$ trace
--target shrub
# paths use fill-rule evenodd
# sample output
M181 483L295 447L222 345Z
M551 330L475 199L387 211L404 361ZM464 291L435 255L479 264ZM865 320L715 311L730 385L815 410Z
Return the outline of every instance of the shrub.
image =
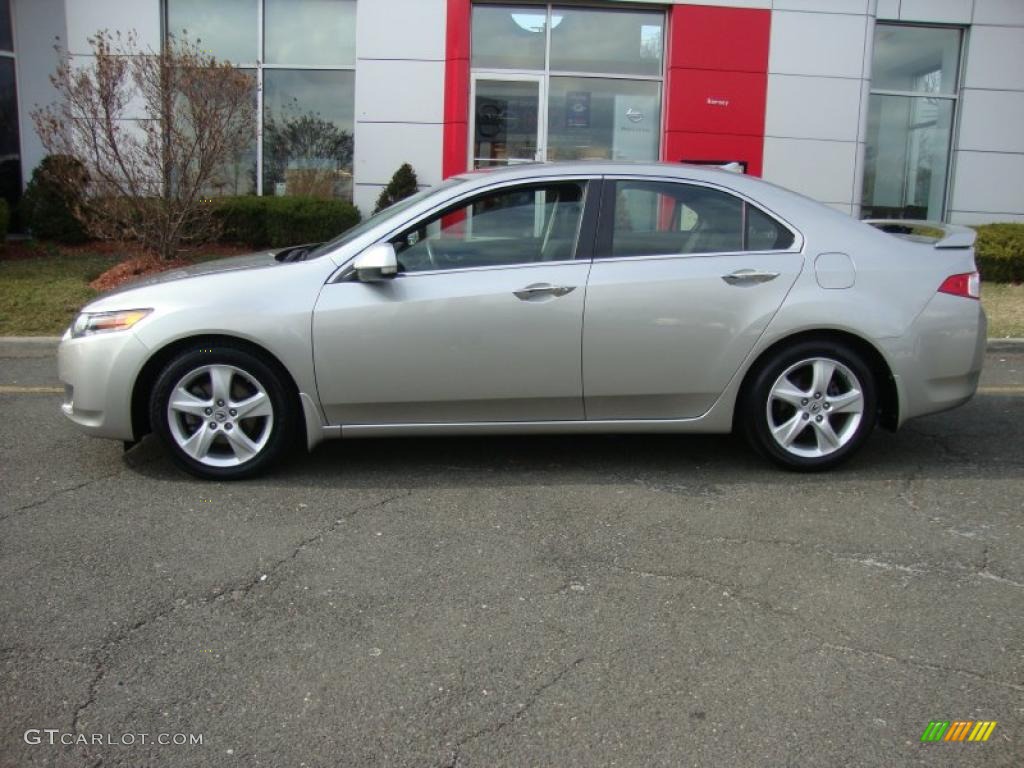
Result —
M7 201L0 197L0 248L2 248L5 242L9 224L9 207Z
M347 201L317 199L305 197L264 197L246 196L214 200L215 215L222 224L221 241L241 243L256 247L280 247L329 240L358 223L360 216L358 209Z
M994 223L976 227L978 234L975 248L977 265L983 279L992 282L1008 282L1017 283L1024 282L1024 223Z
M73 212L78 206L86 179L85 171L79 162L70 157L61 155L49 155L44 158L34 171L19 206L21 220L35 238L69 244L79 244L89 239L85 229ZM78 178L79 184L67 184L61 179Z
M240 243L258 247L264 247L269 244L266 227L266 200L274 198L249 196L219 198L213 201L215 219L222 225L219 238L223 242Z
M377 201L374 213L379 212L400 200L415 194L418 189L418 180L414 170L408 163L404 163L397 170L389 183L382 191Z

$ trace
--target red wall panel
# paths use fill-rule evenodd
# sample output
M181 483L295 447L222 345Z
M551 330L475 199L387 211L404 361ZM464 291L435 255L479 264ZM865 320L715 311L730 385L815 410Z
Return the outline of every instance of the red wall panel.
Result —
M678 5L672 8L669 29L663 157L665 161L700 160L744 160L750 174L761 175L771 12L767 10Z
M749 135L763 135L767 77L764 73L734 72L694 69L677 69L672 71L668 89L669 121L671 129L695 132L730 133Z
M467 171L470 68L471 0L447 0L446 46L442 174L444 178Z
M771 11L764 9L750 9L689 5L673 6L671 19L672 31L668 48L671 66L690 68L735 71L764 72L767 68Z
M668 131L665 137L665 160L675 162L684 160L695 161L742 161L746 163L748 175L761 176L763 165L763 137L712 133L694 133L678 131Z

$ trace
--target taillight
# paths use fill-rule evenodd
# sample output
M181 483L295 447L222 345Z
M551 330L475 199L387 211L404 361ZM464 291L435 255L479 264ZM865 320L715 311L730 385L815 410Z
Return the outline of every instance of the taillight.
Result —
M946 278L940 286L938 290L940 292L962 297L976 299L980 298L980 275L976 270L975 272L952 275Z

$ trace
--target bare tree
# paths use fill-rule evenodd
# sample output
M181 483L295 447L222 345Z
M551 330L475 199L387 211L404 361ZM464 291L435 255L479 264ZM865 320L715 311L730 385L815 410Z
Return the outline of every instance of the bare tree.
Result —
M104 31L89 39L94 57L85 66L59 50L60 64L51 79L61 97L53 105L31 112L36 129L47 153L75 157L85 169L85 187L74 212L92 236L104 239L134 239L163 258L172 258L183 244L207 241L216 235L216 220L207 195L222 185L231 160L252 147L255 139L255 82L252 75L203 52L197 43L170 38L161 52L140 49L135 33L113 35ZM65 180L69 187L83 184L81 175Z

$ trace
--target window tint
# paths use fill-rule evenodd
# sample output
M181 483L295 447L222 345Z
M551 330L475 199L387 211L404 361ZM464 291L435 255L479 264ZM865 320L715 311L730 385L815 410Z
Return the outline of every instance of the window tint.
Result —
M264 8L265 18L265 42L264 55L267 63L294 65L355 65L356 0L266 0Z
M223 0L213 3L202 0L167 0L167 34L194 42L198 41L205 51L221 59L226 59L236 64L253 64L260 58L257 48L257 30L258 4L252 0Z
M546 38L547 12L543 6L495 6L473 4L472 9L472 67L540 70L544 68Z
M461 204L414 226L392 241L395 245L401 271L408 272L569 260L573 258L582 214L584 184L573 182L523 186L491 192Z
M615 210L612 241L612 256L687 254L742 250L743 242L742 211L743 201L726 193L704 187L674 183L625 181L616 183Z
M793 245L794 239L793 233L774 219L758 209L748 205L746 220L746 241L745 250L751 251L770 250L784 250L789 248Z
M658 76L662 74L663 39L665 16L662 11L644 11L574 8L555 8L552 14L551 25L550 68L557 71L647 75Z

